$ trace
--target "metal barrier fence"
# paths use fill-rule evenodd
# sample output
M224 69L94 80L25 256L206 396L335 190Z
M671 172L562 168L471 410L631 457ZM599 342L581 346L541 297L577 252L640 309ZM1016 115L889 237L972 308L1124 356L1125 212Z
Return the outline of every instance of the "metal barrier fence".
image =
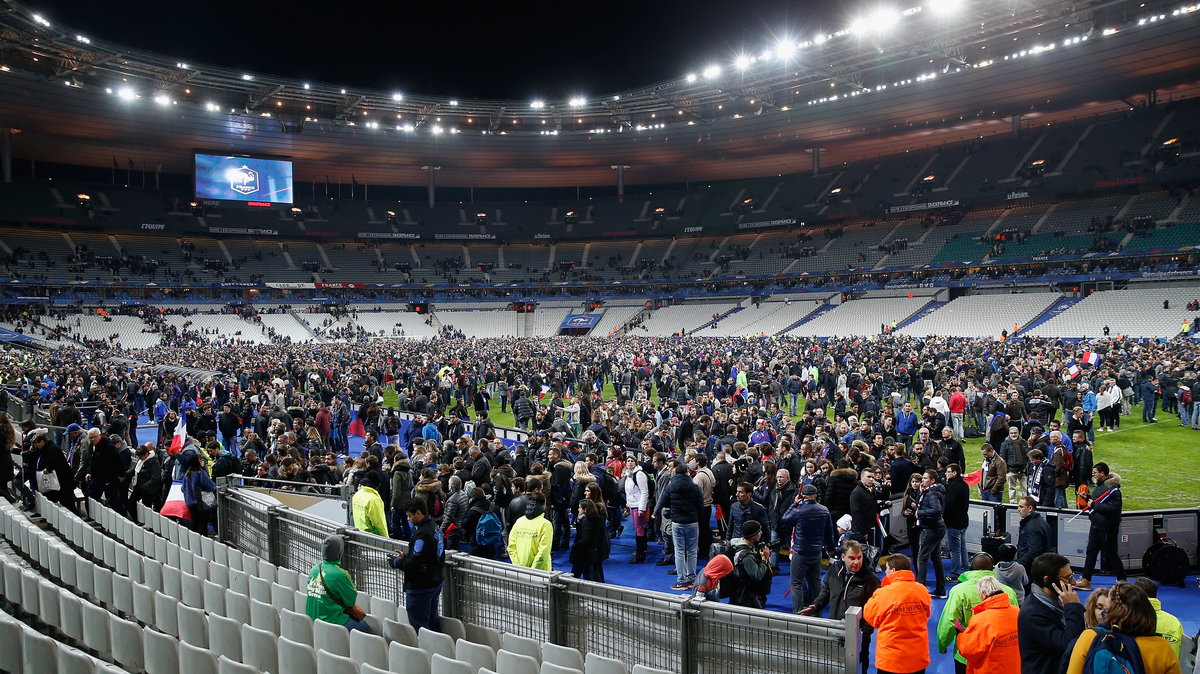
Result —
M448 551L441 603L442 614L474 624L618 659L630 666L639 664L684 674L737 674L780 670L805 674L855 674L861 635L858 610L852 610L846 621L804 617L727 605L696 598L578 580L569 574L534 570ZM221 541L287 568L306 574L321 557L321 546L327 535L338 534L346 541L343 563L359 590L371 596L403 604L403 574L387 565L387 558L395 549L407 550L407 543L364 533L278 506L270 506L236 489L221 488L219 502Z

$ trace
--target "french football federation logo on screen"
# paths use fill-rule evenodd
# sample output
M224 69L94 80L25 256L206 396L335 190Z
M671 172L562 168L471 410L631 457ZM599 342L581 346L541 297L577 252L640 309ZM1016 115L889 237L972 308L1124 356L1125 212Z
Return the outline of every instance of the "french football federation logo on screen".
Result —
M243 195L250 195L260 190L258 172L243 164L240 168L231 169L226 172L226 177L230 183L230 189Z

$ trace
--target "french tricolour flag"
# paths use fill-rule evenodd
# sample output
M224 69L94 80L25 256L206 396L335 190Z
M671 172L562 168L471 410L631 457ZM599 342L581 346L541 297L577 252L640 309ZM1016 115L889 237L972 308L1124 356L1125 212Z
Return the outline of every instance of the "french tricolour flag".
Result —
M187 430L186 417L181 414L168 449L169 454L175 456L181 452L185 444L187 436Z
M1083 363L1089 365L1094 366L1098 366L1101 360L1101 359L1098 353L1088 351L1082 355L1082 359Z
M1071 362L1063 369L1062 374L1063 379L1066 380L1072 379L1078 377L1081 371L1077 363Z

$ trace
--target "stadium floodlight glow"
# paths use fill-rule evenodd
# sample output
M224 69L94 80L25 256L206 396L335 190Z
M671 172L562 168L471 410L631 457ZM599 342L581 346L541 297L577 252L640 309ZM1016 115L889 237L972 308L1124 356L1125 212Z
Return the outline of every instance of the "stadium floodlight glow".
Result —
M688 73L685 77L686 82L693 83L697 81L697 75L694 73Z
M76 34L75 39L79 42L85 44L90 44L91 40L85 36Z
M124 100L132 100L138 97L136 93L133 89L127 87L123 87L119 89L118 88L117 93L118 97Z
M735 58L734 65L739 70L744 70L751 65L752 61L751 57L745 54L740 54Z
M720 66L716 65L710 65L702 71L703 76L707 79L713 79L717 77L721 74L721 70Z
M39 14L33 14L32 19L37 23L45 27L50 27L50 22Z
M442 134L444 131L443 127L437 126L432 126L431 131L434 135L438 135Z
M797 49L797 45L791 40L785 40L780 41L776 47L776 55L780 61L787 61L791 59L795 56Z
M887 7L880 7L860 17L852 22L848 30L852 33L861 34L872 32L879 34L887 33L899 22L901 15L894 9Z
M581 96L577 96L570 98L569 103L570 107L576 108L585 106L587 102L585 98Z
M254 79L253 75L249 74L243 74L241 77L242 80L247 81L251 81Z
M534 109L541 109L545 107L545 102L539 99L535 99L530 103L530 107Z
M399 93L393 93L391 97L393 101L398 102L402 101L403 99L403 94Z
M459 104L458 100L450 100L449 103L450 106L455 107L459 105Z
M219 111L220 106L215 103L210 101L205 104L206 110L212 112Z
M923 9L937 15L948 15L957 12L962 6L962 0L930 0L924 4Z
M304 83L303 85L303 89L306 90L310 90L310 88L311 88L309 83Z
M165 94L157 94L154 98L154 102L159 105L164 106L170 105L171 101L170 97Z

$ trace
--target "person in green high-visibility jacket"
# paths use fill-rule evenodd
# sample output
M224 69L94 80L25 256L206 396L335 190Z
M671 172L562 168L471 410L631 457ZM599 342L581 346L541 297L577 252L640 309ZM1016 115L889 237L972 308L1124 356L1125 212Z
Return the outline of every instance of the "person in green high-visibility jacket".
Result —
M307 597L305 612L310 618L344 626L349 630L357 630L369 633L373 632L360 608L356 606L357 592L350 576L341 566L340 562L344 551L344 541L340 536L332 535L325 539L322 545L322 560L311 569L307 584ZM358 615L357 619L351 616L352 611Z

